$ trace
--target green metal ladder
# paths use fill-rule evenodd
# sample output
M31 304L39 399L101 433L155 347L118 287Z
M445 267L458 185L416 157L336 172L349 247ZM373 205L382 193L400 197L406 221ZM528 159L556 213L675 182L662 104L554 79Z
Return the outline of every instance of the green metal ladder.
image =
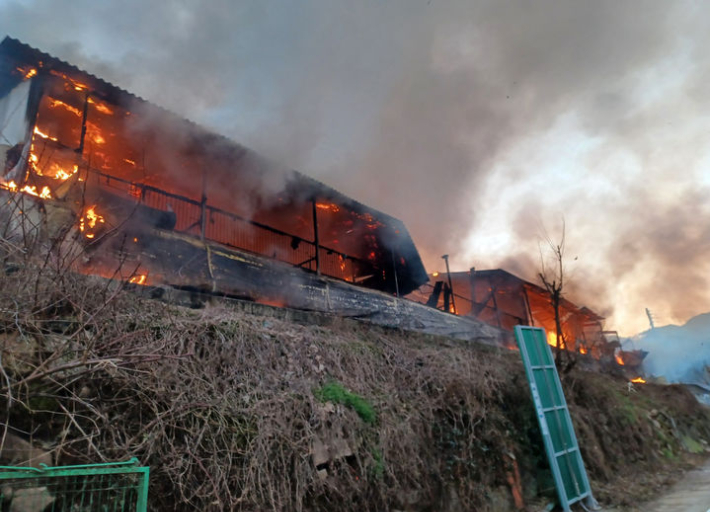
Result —
M547 342L545 332L542 328L523 326L515 326L515 335L524 365L550 465L561 505L565 512L570 512L570 505L582 501L585 509L599 510L599 506L593 497L566 401L550 347Z

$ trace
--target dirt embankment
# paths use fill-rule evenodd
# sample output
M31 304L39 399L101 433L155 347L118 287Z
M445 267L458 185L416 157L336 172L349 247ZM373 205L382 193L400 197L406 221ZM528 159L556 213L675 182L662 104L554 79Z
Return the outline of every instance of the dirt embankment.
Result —
M150 510L319 510L502 511L515 509L514 492L517 488L529 510L555 497L525 377L517 353L416 334L380 329L350 321L320 317L316 326L305 317L299 324L272 314L248 314L225 304L193 310L139 298L103 281L13 264L0 274L0 329L3 349L1 385L4 403L0 407L8 431L50 452L55 464L124 460L134 455L151 468ZM575 370L565 377L564 385L595 494L602 503L630 504L646 496L656 487L658 470L673 472L688 451L701 451L710 437L710 416L682 386L637 385L631 390L623 378Z

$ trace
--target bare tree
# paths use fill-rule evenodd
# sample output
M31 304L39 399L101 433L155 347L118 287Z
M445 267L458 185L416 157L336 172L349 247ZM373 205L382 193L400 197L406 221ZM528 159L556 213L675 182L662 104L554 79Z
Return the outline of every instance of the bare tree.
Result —
M564 354L567 361L566 372L574 365L574 359L569 351L562 324L560 309L565 281L564 259L565 249L565 223L563 218L561 236L559 242L555 241L545 232L545 241L550 252L547 261L540 246L540 254L541 264L538 276L549 295L554 314L556 335L556 362L559 367L562 361L562 354Z

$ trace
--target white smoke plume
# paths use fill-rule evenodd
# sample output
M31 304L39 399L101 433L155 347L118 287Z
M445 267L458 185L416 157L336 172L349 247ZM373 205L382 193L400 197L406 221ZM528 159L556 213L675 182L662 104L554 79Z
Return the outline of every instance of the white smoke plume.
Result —
M710 313L706 313L694 317L681 326L671 325L649 330L639 335L632 340L635 347L650 352L644 361L644 368L647 373L657 376L662 376L671 382L697 383L710 385L710 375L705 368L710 365Z
M627 335L643 329L646 306L668 321L681 321L708 309L710 258L710 143L710 95L706 86L710 72L710 4L694 2L542 1L538 2L410 0L335 2L329 0L212 2L133 0L118 3L42 0L0 1L0 30L70 62L319 179L353 197L404 220L431 271L440 266L440 254L450 253L454 268L507 266L534 281L541 225L554 234L554 224L565 217L570 258L571 299L612 315L608 323Z

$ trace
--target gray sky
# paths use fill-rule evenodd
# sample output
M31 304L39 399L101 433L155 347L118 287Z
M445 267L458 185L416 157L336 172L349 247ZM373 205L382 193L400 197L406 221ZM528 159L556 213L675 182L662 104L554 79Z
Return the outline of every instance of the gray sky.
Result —
M545 233L557 239L563 217L566 224L570 298L609 315L608 325L628 335L648 327L643 308L649 307L662 323L679 322L708 309L710 258L710 96L707 86L710 75L710 3L685 1L457 1L423 0L178 1L0 0L0 35L9 34L226 135L406 222L430 272L441 268L440 254L451 253L454 269L504 267L533 280L539 265L539 242Z

